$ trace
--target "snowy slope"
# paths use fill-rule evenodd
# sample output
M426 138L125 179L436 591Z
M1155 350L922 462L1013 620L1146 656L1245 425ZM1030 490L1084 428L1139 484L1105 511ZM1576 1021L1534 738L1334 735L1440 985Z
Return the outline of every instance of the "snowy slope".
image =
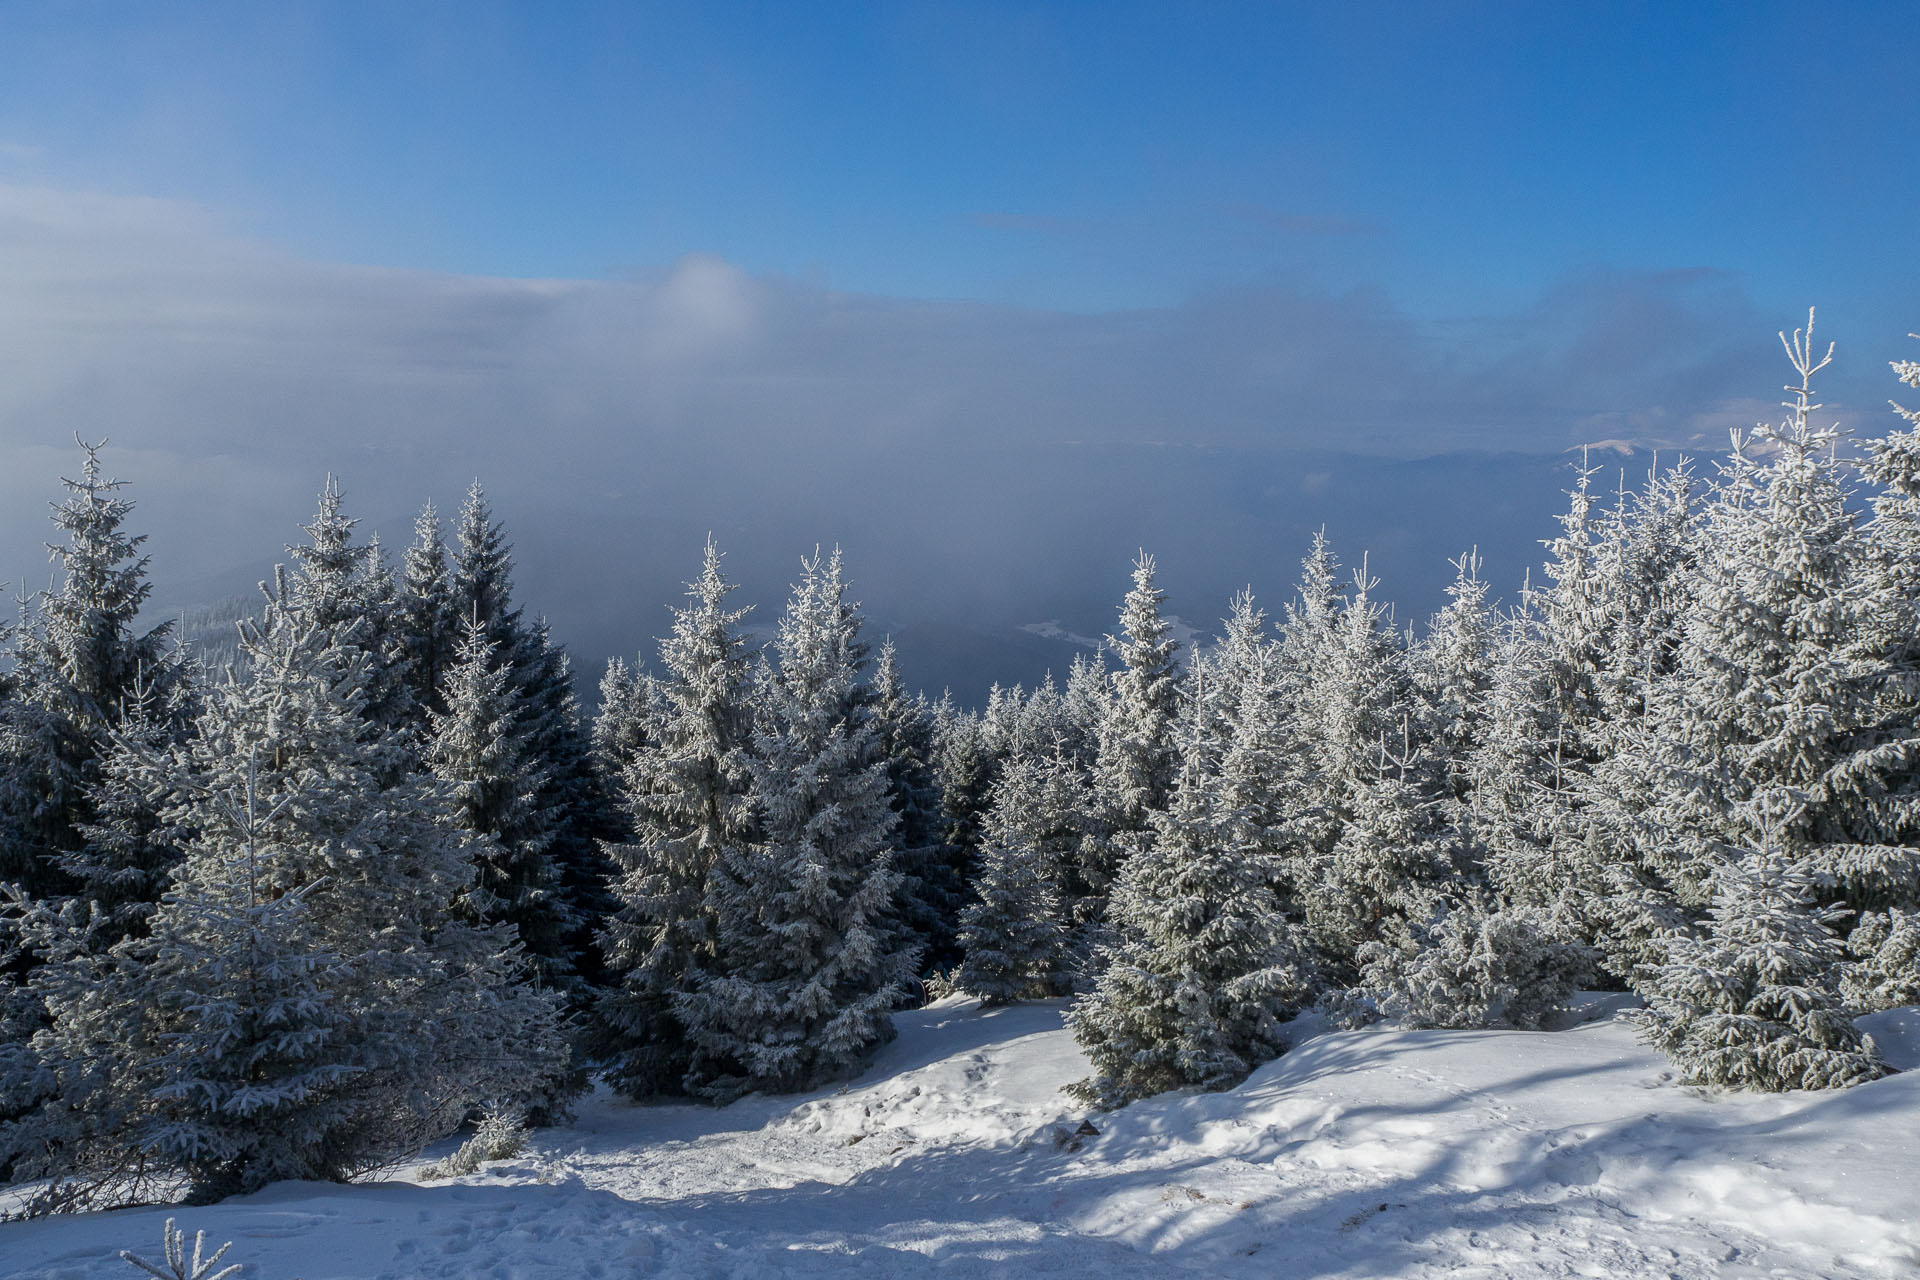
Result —
M1314 1035L1231 1093L1168 1096L1093 1120L1099 1135L1075 1135L1082 1117L1057 1090L1086 1070L1054 1003L991 1011L952 1001L900 1016L901 1035L854 1086L796 1099L749 1098L727 1109L634 1106L603 1095L588 1101L576 1127L539 1133L533 1154L451 1184L291 1185L209 1208L139 1210L0 1226L0 1275L70 1280L135 1274L114 1256L123 1247L155 1256L166 1216L235 1244L230 1257L264 1280L394 1277L763 1277L833 1275L1341 1276L1867 1276L1920 1274L1920 1071L1835 1095L1721 1096L1679 1086L1602 1000L1583 1024L1553 1033L1359 1031ZM1920 1061L1920 1010L1878 1016L1870 1027L1897 1061Z

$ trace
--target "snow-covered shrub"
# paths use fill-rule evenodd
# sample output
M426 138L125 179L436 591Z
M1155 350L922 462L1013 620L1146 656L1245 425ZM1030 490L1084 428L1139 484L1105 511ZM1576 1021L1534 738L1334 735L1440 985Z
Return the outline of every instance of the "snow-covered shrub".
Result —
M164 1267L125 1250L120 1251L121 1259L161 1280L222 1280L239 1274L243 1269L240 1264L232 1264L215 1272L214 1268L231 1247L231 1242L224 1243L210 1256L205 1255L205 1231L197 1231L191 1256L186 1255L184 1233L177 1228L175 1219L168 1218L163 1229Z
M1380 1021L1383 1016L1375 998L1362 988L1333 987L1323 992L1311 1008L1328 1026L1342 1030L1358 1030Z
M1885 913L1874 912L1864 915L1848 939L1848 949L1861 959L1844 969L1840 989L1850 1007L1862 1013L1920 1004L1920 914L1895 908Z
M1675 933L1666 938L1666 962L1642 974L1640 985L1650 1004L1641 1016L1644 1037L1668 1055L1693 1083L1775 1091L1845 1087L1877 1078L1887 1070L1872 1042L1857 1030L1836 989L1843 948L1831 925L1843 912L1814 906L1814 881L1806 862L1767 848L1720 865L1709 925L1704 936Z
M1553 937L1540 912L1528 908L1494 905L1478 899L1458 904L1430 924L1408 928L1398 941L1372 943L1362 949L1362 987L1374 996L1382 1012L1413 1028L1503 1028L1533 1030L1564 1004L1594 968L1590 948Z
M419 1177L424 1180L436 1180L471 1175L485 1162L511 1159L525 1152L529 1138L524 1111L517 1108L491 1108L482 1116L472 1137L447 1158L421 1170Z

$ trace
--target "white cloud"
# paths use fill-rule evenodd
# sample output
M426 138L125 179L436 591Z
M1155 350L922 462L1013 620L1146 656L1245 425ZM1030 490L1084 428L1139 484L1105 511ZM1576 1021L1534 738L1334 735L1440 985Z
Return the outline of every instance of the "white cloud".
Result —
M1688 440L1752 418L1749 397L1778 381L1770 331L1724 277L1612 273L1567 282L1526 313L1444 330L1417 323L1377 289L1332 296L1271 286L1218 292L1166 309L1090 315L838 293L811 282L752 276L716 257L690 257L643 279L533 282L310 263L232 233L210 212L181 203L0 184L0 579L39 563L45 511L75 434L113 437L112 466L133 480L160 569L182 582L274 555L329 470L343 475L352 505L396 542L421 498L451 506L472 475L486 478L555 596L642 592L665 601L710 529L727 541L780 548L779 569L813 540L869 547L867 575L930 605L963 594L1037 592L1133 553L1150 521L1216 541L1265 537L1276 509L1310 529L1339 490L1320 465L1252 489L1252 516L1220 502L1247 451L1310 449L1416 457L1465 447L1553 452L1584 439ZM613 546L617 564L587 557L588 544ZM1297 547L1261 550L1290 567Z

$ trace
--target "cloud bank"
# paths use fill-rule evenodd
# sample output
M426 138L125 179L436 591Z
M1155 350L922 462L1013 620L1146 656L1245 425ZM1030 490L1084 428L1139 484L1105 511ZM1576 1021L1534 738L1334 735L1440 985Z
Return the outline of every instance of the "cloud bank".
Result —
M817 281L753 276L702 255L627 280L499 280L306 262L235 234L202 209L165 202L0 185L0 579L39 586L45 503L73 462L72 435L113 438L109 460L135 486L164 598L183 604L258 571L293 537L326 472L342 476L352 505L393 544L424 497L450 509L471 477L482 476L516 534L535 606L604 640L579 648L629 648L655 634L707 531L715 531L767 608L799 554L817 542L845 544L872 606L903 624L1002 610L1009 625L1055 616L1090 625L1051 601L1079 592L1118 598L1126 553L1158 538L1212 578L1285 592L1300 547L1248 544L1351 514L1366 498L1327 480L1355 462L1295 463L1299 455L1370 456L1381 466L1460 449L1552 455L1588 438L1719 446L1727 428L1772 415L1777 319L1756 317L1737 280L1715 272L1593 272L1568 280L1516 315L1417 321L1380 289L1325 295L1277 281L1197 296L1177 308L1086 314L843 293ZM1441 570L1456 546L1406 547ZM1433 491L1436 508L1464 496Z

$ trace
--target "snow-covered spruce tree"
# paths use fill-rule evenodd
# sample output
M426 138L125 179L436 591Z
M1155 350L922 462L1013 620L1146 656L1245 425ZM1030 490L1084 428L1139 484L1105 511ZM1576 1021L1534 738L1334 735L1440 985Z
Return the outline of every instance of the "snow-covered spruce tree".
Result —
M617 783L631 763L647 746L651 720L656 713L654 684L645 671L629 666L623 658L611 658L600 682L600 706L592 725L590 738L598 772ZM622 831L618 839L623 842L631 832Z
M187 833L163 818L163 811L174 800L165 762L191 720L192 683L177 678L166 692L142 679L124 706L108 747L98 762L98 777L90 792L96 819L80 828L87 845L62 864L75 884L75 899L88 905L87 950L101 953L123 938L145 934L147 919L163 897L171 871L181 858L180 841Z
M1920 914L1895 907L1885 912L1867 912L1847 937L1847 950L1855 959L1843 969L1840 989L1850 1009L1869 1012L1920 1004Z
M339 645L355 648L369 656L369 673L363 713L384 727L401 728L412 724L415 714L406 676L403 639L397 629L397 585L376 541L355 546L352 533L358 521L345 515L342 491L335 477L326 478L313 524L302 527L310 542L286 548L295 565L287 580L290 603L315 626L328 629Z
M589 990L606 984L596 940L599 923L616 908L610 886L619 872L599 842L620 835L610 781L598 771L589 730L584 724L574 688L569 655L552 638L546 620L540 620L532 630L531 661L511 668L525 675L519 683L529 758L538 762L543 774L536 801L550 814L554 839L549 854L560 875L559 889L567 920L567 948L582 982L573 990L576 1006L590 998Z
M135 630L138 612L150 592L143 535L129 535L123 527L133 507L120 493L126 483L104 475L99 446L80 442L85 457L80 480L62 480L70 497L54 509L53 522L64 540L49 549L60 568L60 583L31 600L14 646L13 697L0 702L0 879L13 882L35 897L64 894L75 888L66 868L86 846L82 828L97 819L92 789L98 778L98 761L138 685L149 685L164 705L180 672L167 648L168 623L142 633Z
M940 815L948 876L961 883L970 883L977 873L979 852L987 810L1005 757L983 717L956 704L948 692L933 708L935 734L934 773L940 789Z
M1639 877L1640 896L1618 896L1608 904L1643 916L1679 912L1696 919L1712 899L1715 866L1765 841L1808 868L1827 887L1824 900L1859 909L1898 900L1919 878L1913 849L1889 841L1875 802L1884 785L1854 752L1868 701L1856 641L1872 628L1873 599L1861 586L1867 555L1833 429L1814 426L1810 379L1832 357L1816 358L1810 328L1783 339L1801 381L1789 389L1787 421L1740 437L1701 519L1697 570L1670 676L1651 682L1643 720L1593 779L1597 796L1592 807L1610 844L1609 861ZM1655 929L1622 919L1608 922L1615 969L1648 964Z
M1166 810L1178 770L1179 751L1175 739L1181 684L1178 657L1180 646L1163 614L1164 593L1155 584L1155 560L1143 551L1135 562L1132 588L1123 601L1119 617L1120 635L1107 640L1121 667L1111 676L1114 695L1100 728L1093 782L1092 820L1082 865L1091 890L1089 907L1095 920L1105 914L1103 901L1129 860L1154 841L1154 814Z
M1059 746L1062 753L1083 770L1091 770L1097 756L1100 726L1105 722L1111 698L1111 684L1102 651L1095 653L1078 653L1072 659L1062 697L1061 737Z
M568 948L569 915L550 851L553 841L552 817L540 805L544 773L530 754L517 692L508 686L506 671L497 665L484 627L469 621L445 680L443 713L434 713L427 759L433 774L448 788L455 826L471 835L476 877L463 906L472 921L511 924L525 951L537 981L551 989L564 992L576 979Z
M1075 772L1070 761L1019 756L1009 760L994 789L994 798L987 814L974 900L960 914L959 945L964 954L954 978L955 986L991 1005L1068 993L1074 967L1057 887L1061 861L1078 851L1072 848L1049 848L1049 828L1059 826L1049 812L1058 806L1059 779ZM1077 844L1077 832L1069 825L1068 836Z
M1432 921L1411 923L1400 937L1363 946L1361 987L1371 994L1382 1012L1414 1028L1504 1028L1534 1030L1562 1006L1591 974L1594 954L1586 945L1559 939L1553 917L1538 909L1501 904L1483 894L1471 892L1447 904Z
M773 644L775 662L763 679L760 717L748 758L758 839L724 846L708 882L708 908L715 925L714 960L693 991L674 1000L676 1009L704 1056L692 1082L698 1092L719 1101L748 1090L791 1091L844 1075L893 1032L889 1011L897 1002L917 959L891 926L902 878L892 865L892 831L899 818L887 805L886 764L861 681L866 652L837 553L807 560Z
M1385 623L1385 609L1371 598L1376 582L1362 570L1298 692L1294 721L1305 741L1308 766L1301 799L1298 881L1305 918L1337 981L1350 978L1359 946L1387 935L1401 922L1426 920L1438 906L1435 892L1459 875L1459 833L1448 826L1441 804L1442 779L1430 742L1415 733L1419 710L1402 643Z
M900 818L893 835L894 865L904 878L901 899L902 928L921 952L923 966L942 970L958 960L957 929L967 886L955 873L942 837L941 795L934 771L935 734L934 711L923 696L910 694L899 671L897 649L890 638L882 647L870 690L873 717L887 763L889 805Z
M1561 726L1537 613L1523 609L1496 619L1486 698L1486 732L1465 763L1470 781L1471 816L1475 839L1484 852L1487 879L1496 893L1515 906L1542 910L1557 922L1553 929L1562 936L1585 937L1578 870L1585 862L1567 859L1556 828L1565 781L1557 739Z
M403 670L416 717L416 728L424 734L430 731L430 715L447 711L442 695L446 676L456 661L456 652L462 637L462 620L454 611L451 573L441 517L429 500L415 521L415 540L404 553L401 579L393 624L404 665Z
M1282 649L1265 634L1263 614L1244 591L1234 602L1222 651L1241 650L1222 670L1233 682L1213 700L1217 718L1213 731L1225 736L1212 748L1219 758L1211 803L1222 834L1243 859L1262 869L1277 907L1292 925L1302 924L1303 833L1294 801L1301 794L1311 763L1285 698L1286 684Z
M38 978L52 1020L33 1048L58 1081L60 1104L27 1123L53 1136L34 1172L112 1188L133 1173L157 1190L177 1176L196 1200L249 1191L280 1178L344 1179L452 1131L478 1102L535 1094L565 1066L557 1001L527 983L511 927L469 925L455 908L473 889L469 849L444 817L447 798L437 784L401 767L409 751L400 733L365 716L369 657L311 621L283 587L259 624L242 629L250 675L211 691L192 738L172 755L170 822L191 833L168 895L150 919L148 937L126 939L105 956L75 955Z
M544 621L529 623L513 601L512 557L503 526L495 520L481 484L475 480L458 514L451 577L451 602L458 618L478 620L494 647L495 661L508 672L508 684L518 695L529 757L544 773L537 804L551 816L553 839L550 855L560 872L562 894L571 920L568 935L574 966L589 987L604 980L593 938L599 922L614 906L607 886L616 870L603 856L599 841L620 835L607 782L598 773L589 736L581 722L568 656L553 640ZM587 994L583 986L573 993L577 1002Z
M1650 1001L1642 1019L1645 1038L1665 1052L1693 1083L1759 1090L1821 1089L1843 1087L1876 1078L1886 1071L1870 1039L1861 1035L1835 989L1843 946L1831 926L1842 912L1816 906L1816 878L1807 860L1770 843L1723 859L1715 867L1712 902L1702 934L1666 934L1663 960L1643 975L1638 984Z
M1864 533L1866 545L1859 585L1858 625L1845 641L1843 654L1859 677L1848 755L1834 771L1850 794L1852 815L1849 831L1859 846L1843 852L1832 869L1848 886L1847 905L1866 911L1902 910L1911 921L1920 903L1920 739L1920 412L1893 404L1907 425L1869 444L1865 475L1877 487ZM1905 385L1920 387L1920 361L1901 361L1892 366Z
M620 775L620 801L630 820L632 840L606 848L621 873L612 890L618 907L603 924L600 940L613 981L596 1006L596 1020L603 1025L610 1061L606 1077L615 1088L633 1097L681 1092L697 1053L673 1004L712 966L715 928L708 879L723 850L746 845L754 831L746 753L752 731L748 663L738 627L748 611L726 607L733 586L722 575L721 552L708 540L700 578L688 586L689 605L676 610L670 634L660 642L661 676L652 683L641 741Z
M1110 900L1108 920L1113 936L1094 988L1075 1002L1066 1021L1094 1065L1094 1074L1071 1089L1094 1105L1113 1106L1178 1087L1226 1088L1287 1047L1282 1024L1312 999L1311 965L1272 889L1268 860L1236 839L1233 811L1215 802L1215 784L1196 758L1206 749L1196 698L1180 744L1190 763L1181 773L1171 809L1155 816L1156 839L1126 865Z
M1476 549L1453 561L1457 577L1448 589L1449 605L1432 619L1426 636L1410 655L1410 668L1424 706L1422 732L1429 737L1443 780L1443 802L1449 822L1467 833L1472 825L1473 761L1492 730L1490 719L1496 623L1487 601L1489 586L1480 575L1481 561Z

